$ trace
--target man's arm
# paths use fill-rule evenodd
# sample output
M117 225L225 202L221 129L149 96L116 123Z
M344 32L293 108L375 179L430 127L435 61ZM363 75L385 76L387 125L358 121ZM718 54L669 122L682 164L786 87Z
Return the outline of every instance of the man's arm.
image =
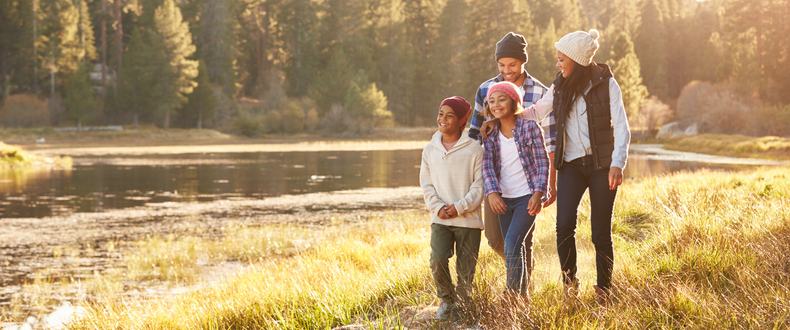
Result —
M481 126L482 126L485 120L483 115L485 100L486 95L483 94L483 84L478 89L476 93L474 110L471 116L471 121L469 129L468 136L472 139L482 143L482 141L479 136Z

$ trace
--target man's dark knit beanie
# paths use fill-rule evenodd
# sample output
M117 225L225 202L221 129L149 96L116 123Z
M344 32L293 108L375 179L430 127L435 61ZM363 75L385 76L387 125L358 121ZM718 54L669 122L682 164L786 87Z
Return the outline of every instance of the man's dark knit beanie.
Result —
M526 63L528 61L528 57L526 49L527 45L525 38L521 35L510 32L497 42L495 57L497 61L501 58L507 57L511 58L515 58Z

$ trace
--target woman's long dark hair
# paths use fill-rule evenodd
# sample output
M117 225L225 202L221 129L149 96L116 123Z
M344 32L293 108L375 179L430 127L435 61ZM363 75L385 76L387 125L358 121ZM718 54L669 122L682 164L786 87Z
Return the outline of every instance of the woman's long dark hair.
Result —
M585 67L577 62L568 78L563 78L560 73L558 74L559 82L556 87L561 91L561 104L563 108L561 113L563 113L568 117L573 103L577 97L583 96L586 89L589 85L591 78L591 70L595 65L594 61L588 66Z

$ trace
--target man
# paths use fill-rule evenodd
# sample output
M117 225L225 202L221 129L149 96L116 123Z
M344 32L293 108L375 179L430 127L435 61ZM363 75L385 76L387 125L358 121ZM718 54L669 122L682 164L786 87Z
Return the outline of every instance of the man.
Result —
M469 137L481 143L487 136L487 132L480 131L485 119L483 115L487 101L486 97L490 86L503 81L507 81L517 85L524 96L523 103L524 108L531 106L539 100L547 92L548 88L535 78L530 76L524 68L528 60L526 39L521 35L509 31L496 45L495 59L499 70L499 75L482 83L477 91L475 99L475 106L469 131ZM527 118L540 123L544 132L544 137L551 164L549 180L549 198L544 204L544 208L550 205L556 200L556 171L553 166L556 130L553 111L544 118ZM484 197L485 209L484 219L485 223L485 235L492 249L504 258L504 241L497 216ZM533 268L532 251L532 237L534 233L534 226L528 233L525 244L527 260L527 277L531 274Z

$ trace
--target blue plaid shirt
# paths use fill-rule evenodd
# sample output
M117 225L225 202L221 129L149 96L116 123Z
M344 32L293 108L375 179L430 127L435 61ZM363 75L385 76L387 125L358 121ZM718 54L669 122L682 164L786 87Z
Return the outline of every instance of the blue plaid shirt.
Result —
M488 100L486 99L489 88L494 84L505 80L501 74L496 77L492 78L481 84L477 91L475 98L475 106L468 135L471 139L476 140L482 144L483 142L479 134L480 128L485 120L483 115L486 104ZM531 106L543 97L548 88L539 81L531 76L525 71L522 72L526 76L521 87L524 93L523 106L525 108ZM556 145L556 126L553 111L540 121L544 133L545 146L548 153L554 153Z

